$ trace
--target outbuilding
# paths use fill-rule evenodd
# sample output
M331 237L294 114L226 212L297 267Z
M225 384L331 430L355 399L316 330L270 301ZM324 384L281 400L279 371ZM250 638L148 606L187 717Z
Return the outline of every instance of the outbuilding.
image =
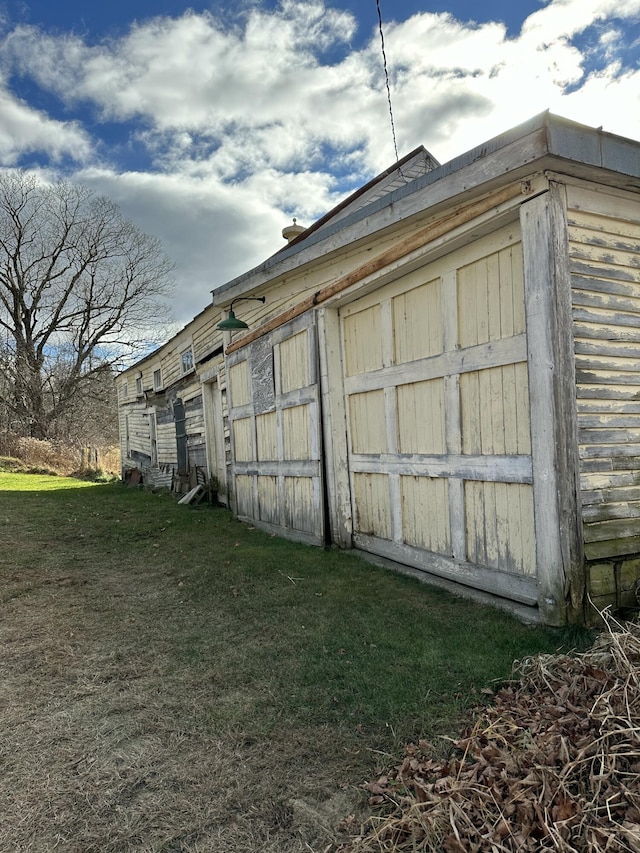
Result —
M290 242L261 265L213 291L212 303L174 338L118 379L124 467L138 468L149 483L168 483L197 469L215 480L222 498L238 516L277 533L311 543L359 549L374 559L501 604L529 619L555 624L588 619L592 605L633 605L640 574L640 144L545 113L441 166L423 149L417 149L305 231L289 231ZM230 310L249 327L238 332L217 329Z

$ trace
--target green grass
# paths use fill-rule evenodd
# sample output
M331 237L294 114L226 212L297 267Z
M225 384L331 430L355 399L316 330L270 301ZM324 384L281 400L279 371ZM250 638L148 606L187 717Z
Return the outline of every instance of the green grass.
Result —
M43 492L48 491L57 492L86 487L93 483L67 478L58 480L56 475L46 474L30 474L8 473L0 471L0 492Z
M51 527L49 537L73 559L75 546L96 562L125 554L137 562L137 570L160 571L179 579L181 594L204 620L194 620L193 629L172 639L173 653L182 664L195 667L214 661L228 683L251 684L256 706L254 724L265 730L271 722L284 718L310 723L412 734L452 730L480 689L508 676L513 661L529 654L554 651L563 646L563 632L523 625L501 610L484 607L367 563L353 553L317 549L273 537L238 522L224 509L178 507L170 497L147 494L118 485L98 486L78 480L11 474L0 476L0 490L11 490L14 506L22 505L27 530L33 522ZM243 708L232 708L231 716L236 724L243 722Z
M591 635L523 625L503 611L484 607L363 561L355 552L325 551L276 538L238 521L223 508L179 506L169 495L156 495L114 484L101 485L59 477L0 473L0 528L5 546L0 553L0 623L13 639L6 648L25 655L0 676L8 684L18 683L31 711L29 732L22 732L22 713L1 722L25 751L23 763L44 747L29 741L41 718L44 744L65 743L67 722L73 719L73 745L59 758L48 756L48 774L61 791L78 786L78 803L86 802L82 786L108 777L95 796L125 799L123 771L114 771L106 756L129 756L124 746L100 748L97 732L131 746L137 786L151 778L180 778L188 803L166 802L166 820L206 791L207 809L241 814L223 849L245 851L259 838L262 850L296 850L290 804L300 798L322 800L385 769L402 754L403 743L423 736L433 741L457 735L465 714L481 699L481 690L509 677L513 660L589 642ZM104 853L138 849L128 836L114 836L110 846L87 839L99 810L95 804L77 815L76 848ZM103 755L104 765L91 765L91 778L68 775L74 753ZM42 835L7 836L4 849L48 849ZM258 813L250 791L269 789L274 814ZM156 813L136 836L157 832L162 819ZM36 767L33 806L44 800ZM206 839L208 830L194 818L193 837ZM238 792L238 762L242 763L244 795ZM207 766L215 753L218 764L214 779ZM21 782L7 776L11 791L20 790ZM140 742L150 753L141 767ZM274 820L273 848L265 844ZM171 738L176 739L175 752L165 753ZM156 793L158 809L169 793Z

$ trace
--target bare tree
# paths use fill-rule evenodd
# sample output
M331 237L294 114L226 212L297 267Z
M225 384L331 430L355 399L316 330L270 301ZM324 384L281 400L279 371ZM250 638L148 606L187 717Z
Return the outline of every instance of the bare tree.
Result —
M56 420L67 413L95 372L148 338L151 317L156 321L166 318L163 298L170 291L172 266L157 240L145 234L123 216L116 204L82 187L63 182L47 186L23 171L0 172L0 329L3 333L5 375L3 402L14 429L37 438L46 438Z

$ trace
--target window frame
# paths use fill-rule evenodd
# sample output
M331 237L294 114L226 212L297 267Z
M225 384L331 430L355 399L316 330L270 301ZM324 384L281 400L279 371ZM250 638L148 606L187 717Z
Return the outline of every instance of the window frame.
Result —
M192 343L190 344L182 349L181 348L179 355L181 376L187 375L195 370L195 360ZM185 368L185 356L187 356L187 360L190 364Z

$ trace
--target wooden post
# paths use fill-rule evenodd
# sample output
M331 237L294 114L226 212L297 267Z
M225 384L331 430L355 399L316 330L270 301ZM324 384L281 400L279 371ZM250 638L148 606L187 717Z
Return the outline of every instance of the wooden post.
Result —
M540 612L545 623L556 624L582 620L585 574L581 519L575 373L571 303L571 289L565 204L560 186L552 183L549 191L523 204L521 209L526 311L537 567Z
M337 309L326 308L318 311L319 358L320 362L319 392L322 396L323 429L323 449L326 465L325 470L329 500L330 525L333 542L341 547L351 548L353 531L349 475L345 402L340 334L340 323Z

